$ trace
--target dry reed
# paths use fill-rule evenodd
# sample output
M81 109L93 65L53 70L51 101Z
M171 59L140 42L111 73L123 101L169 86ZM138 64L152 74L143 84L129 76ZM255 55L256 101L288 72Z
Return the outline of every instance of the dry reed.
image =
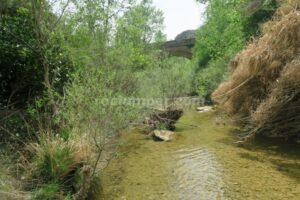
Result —
M213 100L220 104L224 111L233 117L235 122L241 126L250 128L252 134L263 134L276 137L299 137L300 133L300 117L299 113L300 109L300 12L295 9L288 14L280 17L277 15L271 23L272 25L266 33L260 38L251 42L246 49L239 53L231 63L231 75L227 81L220 85L218 89L213 94Z

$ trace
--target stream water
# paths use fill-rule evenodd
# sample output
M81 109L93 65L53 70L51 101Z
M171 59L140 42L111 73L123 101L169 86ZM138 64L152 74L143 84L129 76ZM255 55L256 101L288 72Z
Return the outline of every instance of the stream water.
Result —
M104 199L111 200L189 200L240 199L259 199L266 200L273 199L300 200L300 149L299 144L295 144L272 141L264 139L258 139L254 142L240 147L235 144L234 129L227 125L216 125L214 112L205 113L188 112L176 124L176 139L171 142L157 142L136 130L132 130L122 136L119 153L105 170L102 176L102 191Z

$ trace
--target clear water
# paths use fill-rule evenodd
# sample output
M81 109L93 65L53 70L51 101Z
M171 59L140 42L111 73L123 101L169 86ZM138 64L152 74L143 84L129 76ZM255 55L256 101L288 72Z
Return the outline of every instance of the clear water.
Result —
M232 127L225 125L216 125L215 113L201 113L191 112L186 114L178 121L176 130L177 136L173 142L155 142L147 136L142 134L137 130L132 130L123 135L118 155L105 170L102 177L102 189L104 199L113 200L195 200L228 199L258 199L267 200L271 199L286 200L300 199L300 149L299 144L286 143L267 140L258 140L242 147L236 146Z

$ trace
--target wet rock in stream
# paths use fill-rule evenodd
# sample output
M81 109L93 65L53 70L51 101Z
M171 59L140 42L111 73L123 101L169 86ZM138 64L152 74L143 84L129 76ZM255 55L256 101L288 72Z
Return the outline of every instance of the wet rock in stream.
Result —
M175 133L171 131L165 130L154 130L151 134L154 140L157 141L169 141L173 140Z

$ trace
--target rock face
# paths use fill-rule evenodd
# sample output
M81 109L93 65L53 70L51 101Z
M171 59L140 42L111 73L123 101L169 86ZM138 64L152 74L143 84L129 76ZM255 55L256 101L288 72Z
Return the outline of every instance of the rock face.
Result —
M197 110L197 111L201 113L206 112L208 112L212 110L212 107L210 106L206 106L202 107L198 107Z
M152 136L156 139L163 141L170 141L174 139L174 137L175 133L171 131L165 130L154 130L152 134Z

